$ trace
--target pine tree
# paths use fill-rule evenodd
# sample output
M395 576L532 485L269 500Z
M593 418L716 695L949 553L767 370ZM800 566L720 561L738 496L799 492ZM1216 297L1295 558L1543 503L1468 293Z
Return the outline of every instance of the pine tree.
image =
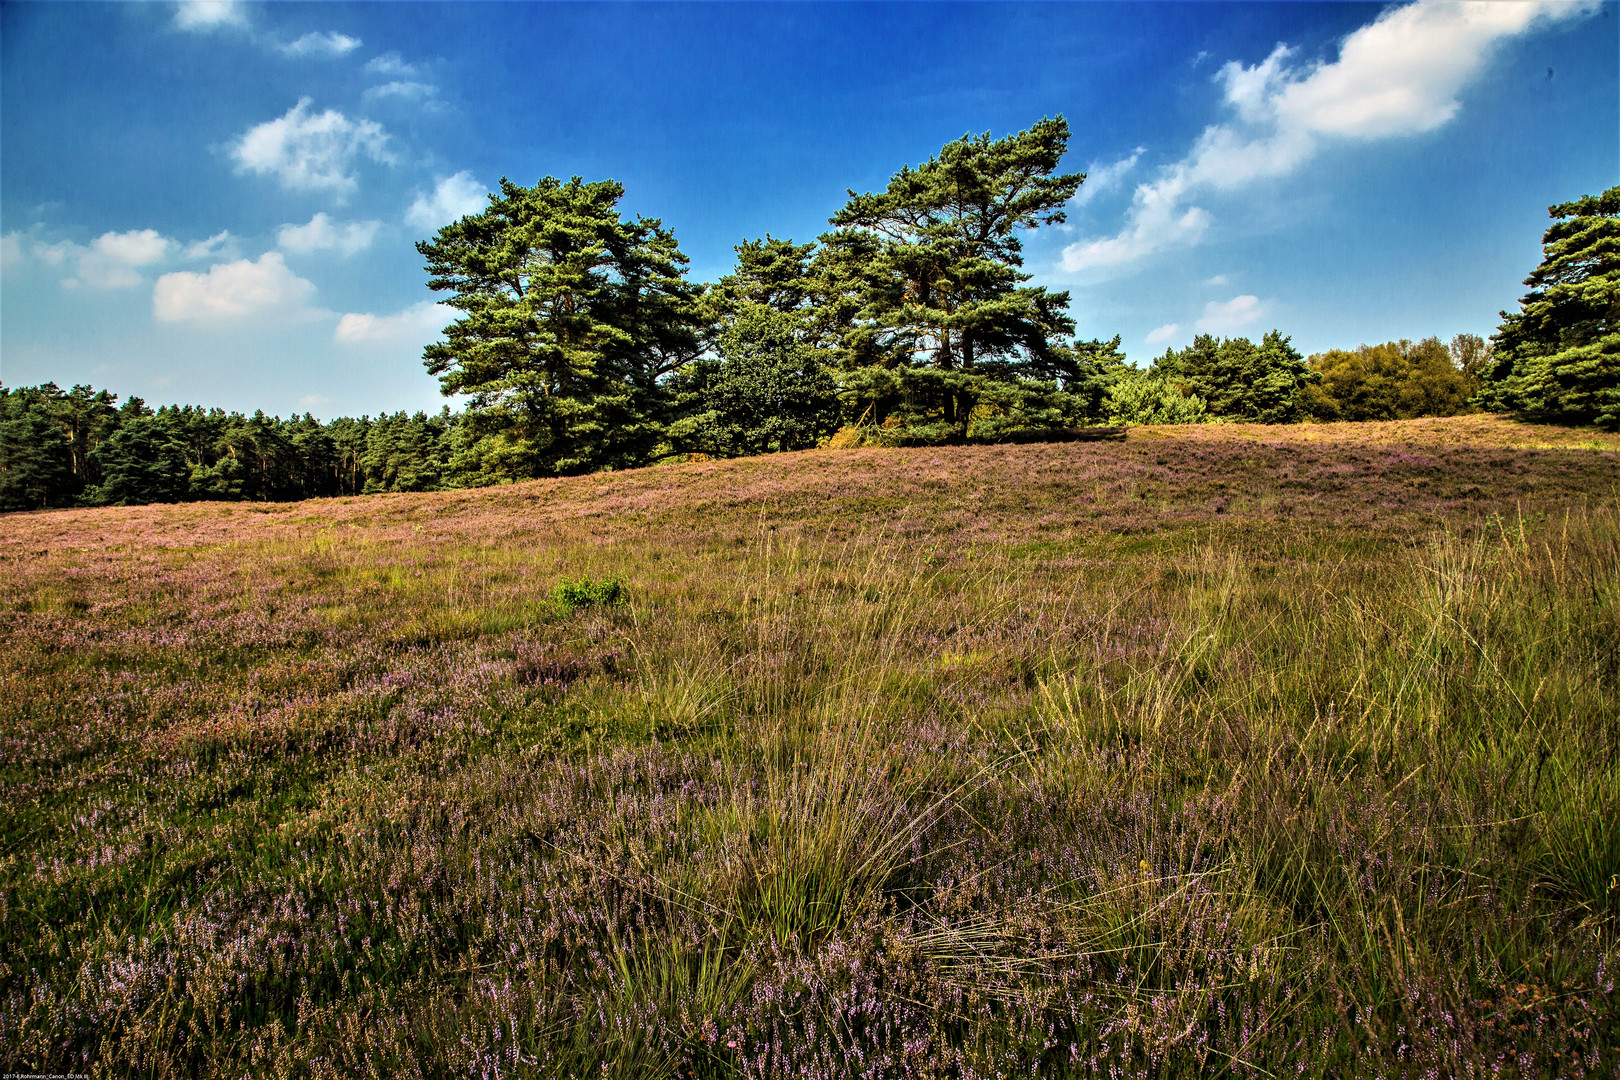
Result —
M1553 223L1543 235L1544 260L1524 282L1532 290L1522 298L1519 313L1502 312L1503 321L1494 338L1494 360L1478 399L1483 407L1521 411L1537 416L1620 428L1620 189L1619 185L1600 194L1548 207Z
M1302 419L1305 403L1302 390L1320 378L1291 344L1290 338L1273 329L1256 345L1246 338L1218 339L1209 334L1198 335L1187 349L1169 350L1153 364L1155 371L1185 396L1202 399L1213 417L1269 423L1288 423Z
M1109 341L1076 341L1070 346L1055 350L1037 372L1040 377L1055 379L1064 392L1076 398L1081 415L1088 420L1104 419L1107 415L1109 392L1126 373L1126 356L1120 348L1121 337L1117 335Z
M1040 225L1065 221L1064 207L1084 179L1083 174L1053 175L1068 143L1068 123L1059 116L997 141L987 135L962 137L918 168L904 167L881 193L855 194L833 218L811 271L825 297L821 320L838 339L847 385L857 397L868 395L877 414L902 406L914 428L936 428L941 435L966 436L975 409L987 396L986 380L1009 382L1045 375L1073 324L1066 311L1069 294L1027 285L1030 275L1022 271L1022 232Z
M177 440L162 417L135 414L125 416L118 427L96 448L97 467L103 478L99 486L87 493L88 501L102 505L134 505L183 501L189 493L189 470L183 445Z
M64 429L53 415L47 390L61 393L54 385L38 388L0 389L0 510L31 509L70 504L79 491L73 469L72 448Z
M763 240L746 241L736 247L737 265L733 273L720 278L718 290L724 304L729 308L748 303L760 304L782 312L802 312L817 303L818 283L812 274L812 258L817 246L813 243L796 244L791 241L774 238L767 234Z
M624 189L616 182L559 181L549 176L528 189L504 180L485 211L441 228L434 239L416 245L427 261L430 288L453 293L447 303L462 314L423 355L445 394L470 396L454 465L458 482L469 485L636 464L648 459L661 436L665 405L662 381L699 348L698 290L683 279L687 261L670 233L655 219L622 220L617 208Z

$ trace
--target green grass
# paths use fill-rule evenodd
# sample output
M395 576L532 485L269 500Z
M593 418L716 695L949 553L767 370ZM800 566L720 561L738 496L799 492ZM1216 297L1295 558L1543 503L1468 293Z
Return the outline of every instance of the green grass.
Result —
M0 1060L9 1070L153 1076L1612 1076L1620 882L1620 535L1613 447L1598 435L1489 427L1472 418L1453 425L1355 427L1164 431L1122 444L815 453L681 466L484 491L303 503L260 515L220 505L75 511L0 517ZM1150 508L1134 495L1147 470L1158 493Z

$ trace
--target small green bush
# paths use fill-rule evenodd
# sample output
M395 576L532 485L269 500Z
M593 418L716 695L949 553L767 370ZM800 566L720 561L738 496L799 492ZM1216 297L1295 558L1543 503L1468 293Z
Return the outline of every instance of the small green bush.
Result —
M560 613L566 615L583 608L617 606L626 602L623 583L619 578L594 579L588 576L582 576L576 579L562 578L552 590L552 598Z

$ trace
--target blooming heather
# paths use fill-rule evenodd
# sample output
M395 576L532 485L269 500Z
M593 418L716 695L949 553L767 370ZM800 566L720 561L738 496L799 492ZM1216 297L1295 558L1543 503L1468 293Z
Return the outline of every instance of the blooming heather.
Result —
M7 1071L169 1076L744 1077L1615 1076L1620 854L1620 513L1616 437L1471 417L1368 425L1138 429L1124 443L798 453L427 495L44 512L0 517L0 822L0 1062ZM557 605L559 582L619 581L622 605Z

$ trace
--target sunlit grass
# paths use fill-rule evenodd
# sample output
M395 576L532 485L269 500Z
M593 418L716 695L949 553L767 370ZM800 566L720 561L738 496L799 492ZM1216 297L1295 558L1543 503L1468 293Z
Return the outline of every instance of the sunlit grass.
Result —
M230 506L63 512L0 518L0 770L9 796L0 812L0 1061L18 1071L127 1075L736 1076L1612 1075L1620 864L1620 522L1613 452L1558 431L1503 432L1467 417L1420 447L1386 426L1173 433L1118 445L831 453L658 469L485 492L314 502L254 515ZM1565 448L1520 457L1509 435Z

